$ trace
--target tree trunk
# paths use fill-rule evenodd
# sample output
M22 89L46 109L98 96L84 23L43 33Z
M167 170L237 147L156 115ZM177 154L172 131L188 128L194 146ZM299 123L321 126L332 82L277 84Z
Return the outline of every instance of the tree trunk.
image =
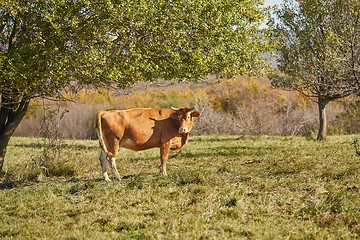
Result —
M0 137L0 171L1 173L5 160L5 158L7 146L11 136L9 133L1 132Z
M25 115L26 111L27 111L30 100L28 99L22 99L19 103L15 103L10 101L9 100L6 95L2 94L2 99L0 113L0 172L2 170L5 160L6 151L9 141L15 130Z
M324 140L326 137L327 124L326 113L326 106L328 102L324 99L320 97L318 97L318 101L319 119L319 128L317 138L318 141Z

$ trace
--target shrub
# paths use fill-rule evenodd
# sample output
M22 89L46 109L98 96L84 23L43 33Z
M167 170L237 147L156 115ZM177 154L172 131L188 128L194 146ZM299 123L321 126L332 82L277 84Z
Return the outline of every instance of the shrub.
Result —
M196 106L201 113L201 117L197 119L196 124L192 134L207 134L288 135L311 136L317 129L318 115L317 106L307 98L295 92L288 92L272 88L266 79L237 78L214 82L193 84L183 83L172 85L151 86L143 84L121 92L108 91L104 89L84 89L73 95L65 96L75 101L60 104L61 111L68 111L59 123L59 128L65 138L78 139L92 139L96 138L95 128L96 112L105 109L122 109L140 107L169 107ZM360 133L359 98L330 103L327 110L328 116L329 133ZM21 123L14 134L18 136L39 136L39 130L43 121L44 109L41 102L37 100L32 102L26 117ZM49 108L57 106L52 102L44 102Z
M76 172L76 161L70 157L72 155L66 152L72 149L67 149L68 146L64 143L64 135L60 124L68 111L66 108L61 107L59 102L56 107L52 106L44 107L44 115L38 135L42 137L38 140L42 142L36 146L41 147L41 151L31 156L32 161L15 169L13 172L9 173L13 181L24 181L28 180L33 181L41 181L44 177L55 176L74 176Z
M271 88L269 84L266 80L245 79L234 79L222 81L210 91L212 98L213 108L223 112L228 113L231 117L233 124L227 122L224 124L234 131L234 126L236 126L234 134L239 134L260 135L264 134L271 135L307 135L316 125L316 119L314 113L315 109L310 104L309 100L293 92L287 92L278 90Z
M331 123L329 127L329 132L335 134L356 134L360 133L360 97L351 97L353 98L343 99L339 102L340 107L344 110L343 111L339 113Z

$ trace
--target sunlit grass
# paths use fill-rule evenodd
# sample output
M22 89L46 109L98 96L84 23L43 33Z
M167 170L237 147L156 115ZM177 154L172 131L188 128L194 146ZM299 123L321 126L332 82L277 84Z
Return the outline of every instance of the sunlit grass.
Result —
M360 159L356 155L352 142L357 136L341 136L329 137L326 142L318 142L296 137L198 136L192 138L183 150L171 153L168 166L168 177L163 177L158 174L159 159L159 149L140 152L121 150L117 164L123 179L119 182L115 181L107 183L101 180L100 165L98 159L99 150L97 141L67 141L63 150L64 161L73 162L74 174L65 176L45 177L27 180L26 174L17 172L40 154L42 146L37 139L15 138L11 140L5 165L5 174L0 192L0 237L23 239L174 239L237 239L241 238L260 239L352 239L360 237ZM24 169L29 172L33 169Z

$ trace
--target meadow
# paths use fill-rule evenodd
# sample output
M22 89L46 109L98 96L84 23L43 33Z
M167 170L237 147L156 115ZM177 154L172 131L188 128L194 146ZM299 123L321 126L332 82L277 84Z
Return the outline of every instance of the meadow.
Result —
M42 157L46 151L43 140L35 138L13 138L8 148L4 172L0 177L0 238L7 239L355 239L360 237L360 157L356 155L353 143L360 135L330 136L323 143L301 137L211 135L207 136L192 136L188 144L180 151L171 153L168 165L168 178L158 175L159 157L158 149L136 152L121 149L117 164L123 180L107 183L102 180L98 158L99 148L96 140L68 140L62 143L59 159L52 167L41 167Z

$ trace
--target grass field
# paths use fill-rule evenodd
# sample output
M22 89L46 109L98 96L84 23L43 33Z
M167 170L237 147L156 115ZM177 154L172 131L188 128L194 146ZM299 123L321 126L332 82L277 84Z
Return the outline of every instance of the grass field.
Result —
M360 136L330 136L325 143L296 137L194 136L182 151L173 153L168 165L168 178L158 175L158 149L136 152L121 150L117 164L123 180L107 183L102 181L98 158L99 150L97 141L67 141L62 149L61 157L67 169L52 177L46 177L40 172L30 178L28 172L33 172L32 164L43 150L39 139L13 138L9 145L5 173L1 176L0 195L0 238L27 239L355 239L360 237L360 158L356 156L352 141Z

